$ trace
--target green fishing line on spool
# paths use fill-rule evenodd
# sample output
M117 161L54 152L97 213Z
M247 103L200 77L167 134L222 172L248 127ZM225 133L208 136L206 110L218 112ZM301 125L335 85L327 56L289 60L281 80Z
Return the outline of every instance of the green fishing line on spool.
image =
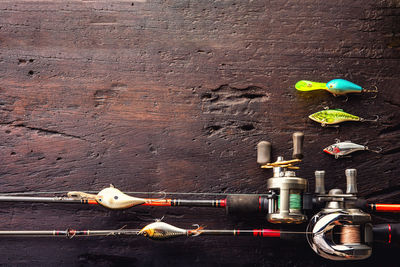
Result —
M295 209L300 210L302 206L301 195L299 194L291 194L290 193L289 198L290 196L289 209ZM278 209L280 206L280 195L278 195Z

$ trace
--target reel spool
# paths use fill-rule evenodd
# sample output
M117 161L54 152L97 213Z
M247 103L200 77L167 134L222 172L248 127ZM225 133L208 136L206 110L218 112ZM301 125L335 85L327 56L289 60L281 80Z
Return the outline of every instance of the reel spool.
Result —
M281 156L277 158L277 162L270 162L271 156L271 143L262 140L257 146L257 161L261 166L261 168L269 168L273 169L273 177L268 179L267 183L268 191L271 196L268 199L268 211L267 220L272 223L293 223L297 224L305 222L308 218L303 213L303 195L307 188L307 179L296 177L295 172L287 169L300 169L294 164L301 162L301 158L303 158L302 148L303 146L304 134L300 132L293 133L293 158L295 159L285 161Z
M356 207L357 194L356 175L356 169L346 169L347 187L345 195L341 189L331 189L328 194L325 193L324 180L324 171L316 171L316 202L326 202L325 208L312 217L307 228L307 240L314 251L322 257L333 260L359 260L368 258L372 254L373 230L371 216Z
M368 258L372 252L371 244L373 240L371 219L370 215L363 212L357 209L347 210L330 211L324 210L313 216L307 228L307 239L311 247L318 255L331 260L360 260Z

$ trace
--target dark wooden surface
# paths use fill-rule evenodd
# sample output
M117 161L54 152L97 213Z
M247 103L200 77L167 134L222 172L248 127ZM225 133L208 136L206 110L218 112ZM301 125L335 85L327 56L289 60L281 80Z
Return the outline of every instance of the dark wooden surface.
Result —
M345 187L344 169L358 168L358 186L360 195L375 200L400 203L399 157L400 105L400 1L390 1L194 1L178 0L174 1L1 1L0 6L0 192L79 190L99 190L112 183L123 191L161 191L259 193L266 192L266 181L272 174L258 168L255 159L255 145L261 140L272 141L274 156L291 156L291 133L305 131L305 159L297 175L310 179L310 190L314 187L313 170L326 169L326 187ZM157 243L141 238L108 238L77 239L1 239L0 244L0 263L15 265L58 265L221 266L320 266L339 264L321 259L303 242L230 238L191 238ZM0 208L0 229L64 229L70 227L82 229L110 229L125 226L137 228L163 216L165 221L183 228L197 222L210 228L234 228L271 227L262 217L243 220L227 217L223 210L180 208L137 208L124 211L109 211L99 207L80 207L67 205L9 204L1 203ZM297 93L293 86L300 79L327 81L335 78L348 79L367 88L376 85L380 91L376 100L365 96L353 96L346 102L325 92ZM380 116L379 123L346 123L337 129L324 129L306 117L325 107L340 108L363 117ZM322 148L334 142L335 138L384 148L383 154L360 153L349 159L336 160L322 152ZM381 264L384 260L396 266L395 250L377 246L371 258L355 265ZM373 221L399 221L399 216L379 217Z

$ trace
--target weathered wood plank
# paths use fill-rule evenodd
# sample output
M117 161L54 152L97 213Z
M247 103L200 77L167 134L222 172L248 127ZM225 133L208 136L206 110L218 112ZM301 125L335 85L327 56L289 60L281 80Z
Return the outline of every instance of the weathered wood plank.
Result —
M345 184L344 169L354 167L359 170L358 182L360 195L384 201L400 201L398 159L400 135L399 50L400 10L398 1L263 1L181 1L4 1L0 3L0 180L0 192L58 190L99 190L111 183L126 191L245 192L265 192L270 173L259 169L255 161L255 145L262 139L272 141L274 156L291 156L290 134L296 130L305 131L305 160L297 175L310 179L312 189L314 169L327 170L327 188ZM0 263L48 265L61 264L140 265L331 265L313 253L306 243L247 239L205 238L158 243L140 239L99 238L92 240L40 240L8 239L0 243ZM263 218L243 221L227 217L219 210L139 208L122 212L112 212L97 208L20 204L9 206L1 204L0 223L4 229L37 229L66 227L93 228L138 227L165 215L165 221L184 227L197 223L221 228L268 226ZM326 93L302 94L294 91L295 82L302 79L326 81L334 78L344 78L366 87L377 85L380 91L376 99L354 96L345 102ZM380 115L378 124L345 124L338 130L321 128L306 117L325 106L340 108L361 116ZM337 161L321 152L322 148L334 142L335 137L385 149L382 154L360 153L351 158ZM378 263L389 255L387 249L378 247L374 256L361 265Z

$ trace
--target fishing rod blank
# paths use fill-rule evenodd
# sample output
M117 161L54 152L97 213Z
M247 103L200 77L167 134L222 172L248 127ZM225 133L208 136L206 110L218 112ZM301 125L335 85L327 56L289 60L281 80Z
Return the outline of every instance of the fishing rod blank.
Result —
M189 207L208 207L225 208L229 214L234 213L249 213L268 212L268 200L275 197L271 194L262 195L254 194L227 194L226 198L222 199L202 200L159 198L141 198L130 196L110 185L110 187L103 189L97 194L91 194L78 191L68 192L67 196L57 197L15 196L17 195L0 195L0 202L24 202L47 203L82 204L101 205L110 209L125 209L137 206L147 206L170 207L184 206Z
M0 202L32 202L55 203L68 203L101 205L109 209L125 209L137 206L157 206L164 207L168 206L205 207L211 207L224 208L228 214L253 214L257 213L266 214L268 222L275 223L294 223L296 224L305 222L307 218L303 211L309 210L311 202L303 203L307 186L307 181L303 178L296 177L294 172L288 169L300 169L294 165L300 162L303 155L302 150L304 135L303 133L298 132L293 134L293 159L289 160L284 160L281 156L274 162L270 162L271 158L271 144L268 142L260 142L257 147L258 149L257 162L261 164L261 168L268 168L273 169L274 176L267 181L268 194L226 194L226 198L209 200L199 199L195 200L187 199L157 198L141 198L128 195L111 186L102 190L96 194L87 193L78 191L68 192L67 196L57 197L45 197L9 195L0 195Z
M151 239L160 240L183 236L197 236L201 235L214 236L242 236L265 237L271 237L288 238L298 236L298 235L305 236L306 232L297 232L283 231L276 229L250 229L242 230L238 229L228 230L213 230L205 229L197 224L195 229L183 229L160 221L156 221L148 225L141 229L128 229L106 230L76 230L72 229L60 230L29 230L7 231L0 231L0 237L67 237L69 238L83 236L136 236L140 235Z
M400 211L400 204L393 204L373 203L368 203L368 201L364 199L357 199L356 204L357 207L365 211L370 212L378 212L395 213L399 213Z
M68 229L64 230L36 230L28 231L30 230L14 231L0 231L0 236L13 237L50 237L48 236L57 237L66 237L71 238L77 236L105 236L128 235L137 235L140 230L136 229L130 229L108 230L81 230Z

